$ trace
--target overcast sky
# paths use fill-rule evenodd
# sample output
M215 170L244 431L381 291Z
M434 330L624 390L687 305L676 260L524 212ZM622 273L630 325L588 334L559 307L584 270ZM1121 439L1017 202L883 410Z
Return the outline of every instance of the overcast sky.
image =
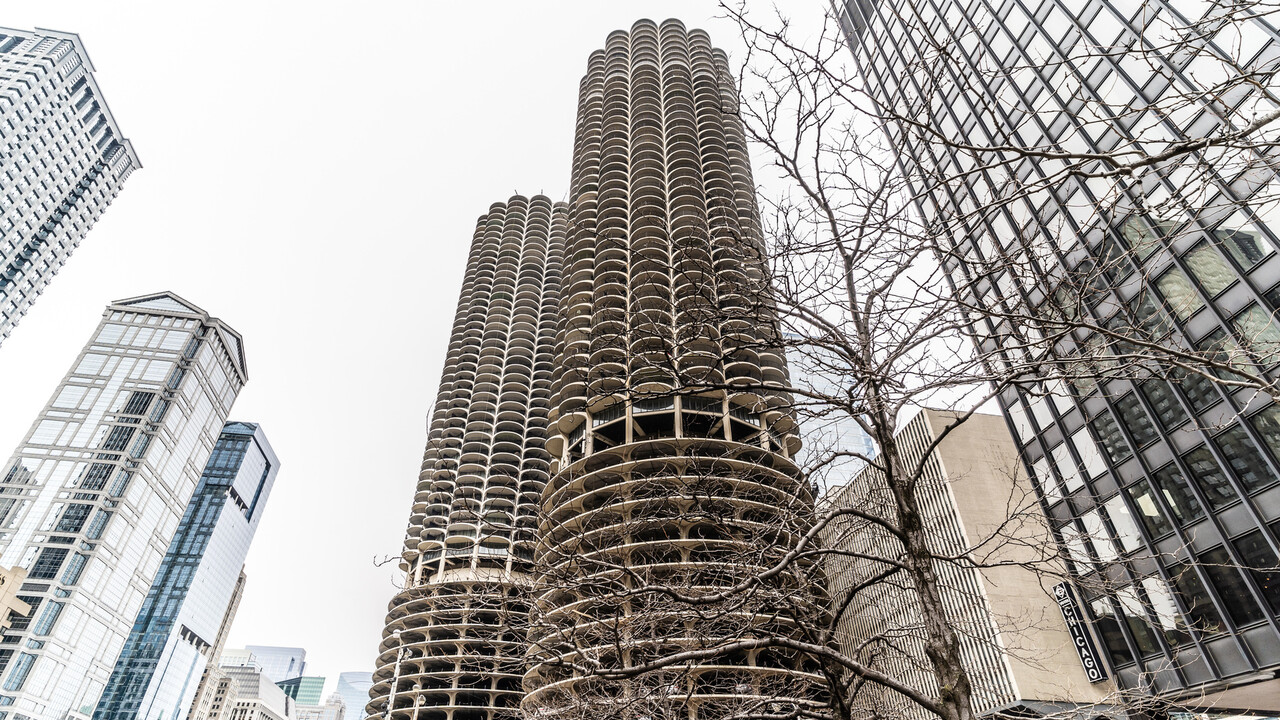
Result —
M306 647L310 674L328 676L330 691L340 671L371 670L396 570L372 562L400 549L471 233L481 212L516 192L566 199L578 83L589 53L638 18L678 17L736 55L736 36L712 0L489 2L378 1L361 3L252 1L107 3L96 0L5 0L0 26L79 32L112 112L144 164L0 350L0 456L16 446L112 300L170 289L226 321L244 335L250 377L231 418L261 423L283 464L247 563L248 584L229 643ZM790 0L779 5L794 15L820 15L824 0Z

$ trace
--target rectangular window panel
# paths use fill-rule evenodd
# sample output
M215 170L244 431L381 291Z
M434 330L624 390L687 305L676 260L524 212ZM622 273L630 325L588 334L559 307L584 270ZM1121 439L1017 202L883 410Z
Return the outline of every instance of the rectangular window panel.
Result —
M1280 564L1275 553L1267 543L1261 531L1255 530L1237 539L1233 543L1246 565L1248 573L1265 599L1273 613L1280 613Z
M103 488L115 466L102 463L93 463L87 470L80 484L81 490L99 490Z
M1239 499L1237 494L1231 486L1225 474L1206 446L1201 446L1183 457L1191 476L1199 487L1213 509L1219 510L1233 503Z
M1141 582L1142 587L1146 594L1153 612L1168 644L1172 646L1177 646L1190 642L1191 638L1181 614L1178 610L1170 590L1163 580L1158 577L1146 577Z
M1263 619L1263 613L1254 600L1243 577L1224 547L1219 547L1201 554L1200 563L1233 621L1238 625L1246 625Z
M1181 426L1188 420L1186 413L1167 382L1157 379L1152 379L1140 384L1140 390L1151 406L1158 422L1166 429L1171 430Z
M1245 347L1249 348L1263 365L1269 366L1280 360L1280 331L1270 315L1258 305L1254 304L1233 319L1232 324Z
M110 451L123 451L134 434L136 429L130 426L113 426L105 441L103 442L102 449Z
M1171 373L1171 378L1187 399L1193 409L1198 413L1202 413L1217 404L1223 399L1215 383L1201 374L1188 372L1178 369Z
M92 509L92 506L83 504L72 504L67 507L59 521L56 528L56 532L69 533L75 533L79 531L88 517Z
M1175 316L1182 320L1187 320L1200 309L1204 307L1204 303L1197 290L1188 278L1180 269L1173 267L1161 275L1156 282L1157 288L1168 304Z
M1193 566L1188 563L1180 563L1169 567L1169 573L1175 591L1182 603L1193 628L1202 633L1213 634L1224 630L1225 626L1212 599Z
M1133 439L1140 448L1148 445L1156 439L1158 435L1154 426L1134 394L1130 393L1123 396L1117 400L1117 406L1120 412L1121 419Z
M1259 234L1245 229L1229 229L1220 227L1212 233L1220 241L1223 248L1245 269L1251 268L1270 254L1270 250L1263 242Z
M1234 423L1229 429L1213 438L1214 442L1227 462L1248 491L1253 492L1269 486L1275 482L1276 478L1253 441L1242 426Z
M57 576L63 562L69 551L65 548L52 548L46 547L41 550L39 555L28 574L29 579L53 579Z
M31 629L32 634L38 636L44 636L49 635L61 612L65 603L52 601L46 604L38 621L34 623Z
M1104 645L1114 665L1121 666L1131 664L1134 660L1114 609L1109 598L1104 597L1093 601L1089 606L1095 618L1095 624L1100 633Z
M1118 465L1132 456L1132 452L1122 435L1117 424L1109 411L1103 410L1091 423L1102 444L1103 448L1113 463Z
M1126 586L1115 592L1131 634L1140 653L1144 657L1161 654L1161 648L1146 612L1133 586Z
M1184 527L1204 517L1203 509L1194 495L1181 471L1175 465L1170 464L1153 473L1153 478L1160 490L1161 496L1174 514L1175 522Z
M1232 284L1237 279L1237 274L1219 254L1206 242L1202 242L1184 256L1184 261L1192 274L1211 297L1220 293Z
M64 585L72 586L77 584L87 562L87 556L77 552L68 563L60 581Z
M1103 562L1113 562L1119 559L1119 555L1116 551L1111 539L1110 534L1105 525L1098 510L1094 509L1082 514L1080 518L1084 526L1086 534L1098 558Z
M1118 495L1104 503L1107 514L1115 528L1117 539L1125 552L1131 552L1138 549L1143 545L1140 531L1122 497Z
M1138 518L1151 538L1159 538L1172 531L1174 527L1162 513L1156 500L1155 494L1147 482L1143 482L1127 489L1130 498L1137 510Z
M1280 404L1273 404L1247 419L1251 426L1261 439L1263 443L1271 452L1273 458L1280 458Z
M35 656L29 653L23 653L19 654L13 668L3 686L5 690L12 691L17 691L22 688L35 660Z

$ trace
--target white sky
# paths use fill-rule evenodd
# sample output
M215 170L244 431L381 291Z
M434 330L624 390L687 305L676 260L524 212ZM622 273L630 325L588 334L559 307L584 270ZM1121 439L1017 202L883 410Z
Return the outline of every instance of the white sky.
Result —
M231 418L261 423L283 464L247 563L248 585L229 643L306 647L309 674L327 676L329 693L340 671L371 670L396 569L375 567L372 560L400 549L470 238L477 216L516 191L562 199L567 191L578 83L589 53L638 18L678 17L735 55L736 35L712 0L485 2L370 1L361 3L252 1L107 3L94 0L6 0L0 8L0 26L77 31L88 49L108 104L144 164L0 351L0 456L12 451L112 300L170 289L231 324L244 335L250 377ZM780 2L794 16L824 13L826 0Z

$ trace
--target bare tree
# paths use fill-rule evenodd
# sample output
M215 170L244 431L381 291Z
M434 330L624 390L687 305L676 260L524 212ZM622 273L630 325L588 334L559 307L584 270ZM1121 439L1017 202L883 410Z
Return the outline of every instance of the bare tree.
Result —
M1254 22L1275 12L1268 4L1240 2L1184 24L1167 13L1114 45L1079 43L1069 52L976 66L967 48L983 38L981 17L944 39L927 32L915 57L893 71L917 81L910 105L887 104L849 66L847 38L832 21L814 38L796 42L784 17L762 19L726 2L746 41L743 108L728 107L777 173L763 194L765 247L740 242L745 266L768 268L764 277L742 276L741 304L719 302L723 289L695 272L677 282L705 336L738 322L767 329L741 341L739 352L789 356L789 380L733 374L734 356L693 363L683 348L695 337L667 337L665 321L654 321L651 342L616 366L565 368L636 402L668 403L675 419L668 429L626 416L617 429L577 440L618 445L668 438L672 449L607 480L569 444L561 449L564 466L543 497L541 572L530 635L534 664L525 712L535 717L847 718L897 715L966 720L987 709L965 648L999 644L986 630L957 620L956 602L978 602L965 577L1012 566L1052 583L1069 580L1094 596L1118 591L1104 582L1082 588L1089 566L1109 560L1083 543L1110 542L1102 532L1051 526L1042 509L1062 476L1106 462L1110 437L1084 432L1032 489L1021 468L1011 464L1000 519L978 536L945 539L930 498L939 491L931 454L983 408L1009 399L1066 412L1091 394L1109 398L1117 383L1179 384L1191 393L1229 394L1241 407L1276 392L1273 372L1280 336L1267 303L1237 317L1230 330L1191 339L1183 325L1222 285L1272 252L1256 228L1275 204L1273 62L1244 56ZM1037 119L1025 110L985 142L938 121L952 91L983 98L1031 73L1061 78L1074 119L1071 132L1040 144L1022 143L1016 129ZM1111 59L1162 72L1169 58L1204 78L1189 83L1172 76L1155 101L1117 103L1078 80L1079 70ZM758 396L757 412L787 418L750 435L734 435L723 417L702 428L696 399L735 396ZM1170 636L1185 632L1168 579L1132 592L1132 602ZM646 309L640 304L627 314L629 336L606 323L581 336L594 349L636 352L624 342L646 328ZM926 406L948 411L930 438L909 445L898 434L904 422ZM898 616L878 610L883 625L850 644L848 624L887 598L910 609ZM1166 705L1125 692L1097 699L1102 706L1160 715ZM1155 254L1180 252L1203 237L1208 256L1152 273ZM897 153L904 147L927 148L950 161L905 171ZM871 453L820 430L853 425L875 441ZM1165 121L1194 111L1212 119L1177 135ZM663 389L640 391L625 380L639 372L663 379ZM1204 431L1235 422L1222 414L1191 418ZM810 442L802 454L787 440L796 421ZM907 662L928 679L920 683L889 669ZM1031 422L1017 404L1013 432L1028 436ZM1078 141L1110 137L1105 153ZM1221 50L1232 31L1241 39L1233 54ZM1029 628L1058 618L1021 618Z

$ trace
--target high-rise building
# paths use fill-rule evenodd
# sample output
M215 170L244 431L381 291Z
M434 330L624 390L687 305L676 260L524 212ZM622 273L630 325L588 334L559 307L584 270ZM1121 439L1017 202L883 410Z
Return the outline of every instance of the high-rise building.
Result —
M801 446L787 408L788 375L764 264L765 251L738 97L726 56L702 30L688 30L678 21L643 21L609 35L604 48L591 54L580 89L551 411L551 481L543 493L539 533L540 579L523 711L534 717L721 717L769 697L803 706L821 680L808 662L776 653L733 653L616 682L573 672L572 661L600 662L607 668L636 667L648 658L698 647L715 647L740 633L793 632L793 620L751 603L772 592L766 588L714 620L669 598L610 591L609 578L622 573L618 587L651 583L703 589L735 584L758 563L768 564L785 552L814 500L791 457Z
M310 705L299 704L295 709L295 720L344 720L346 716L346 708L345 703L341 695L335 692L322 704Z
M515 197L492 206L476 225L400 565L406 573L405 589L392 598L368 707L369 715L398 720L490 720L513 713L520 702L525 649L522 632L526 622L537 501L548 478L549 454L544 450L566 218L565 208L543 196Z
M188 714L189 720L218 720L220 711L224 705L222 701L229 689L223 681L226 676L220 669L220 665L226 640L237 613L247 579L242 568L211 650L206 655L205 669L195 692Z
M0 713L18 720L87 718L93 711L156 576L235 399L247 377L241 338L232 328L174 294L165 292L118 301L108 306L100 324L0 476L0 565L20 565L28 572L19 597L33 607L32 614L5 630L0 650Z
M268 678L277 683L299 677L305 673L306 649L293 647L265 646L250 645L245 648L252 656L253 660Z
M366 716L365 707L370 699L370 689L372 685L372 673L366 672L344 672L339 675L336 688L336 692L342 697L345 707L345 720L361 720Z
M320 676L301 676L276 683L282 690L299 705L314 706L320 706L322 701L325 678Z
M44 289L140 164L131 143L122 135L95 80L93 66L77 34L44 30L28 31L0 28L0 128L0 173L6 177L0 197L0 344Z
M229 421L224 427L175 534L94 714L95 720L180 720L191 706L204 671L217 658L228 623L227 612L236 601L243 575L241 571L280 465L259 425Z
M978 413L958 424L954 412L924 409L894 434L905 464L923 467L917 493L934 551L941 557L959 557L996 536L1009 541L1010 547L991 555L989 568L945 562L936 563L949 625L958 631L961 655L973 686L974 710L981 716L1016 717L1077 716L1107 717L1115 686L1105 681L1091 636L1083 657L1063 618L1059 603L1044 584L1040 571L1059 571L1038 549L1054 542L1002 417ZM871 557L897 558L902 545L881 528L847 517L826 528L828 546L847 552L826 558L836 606L846 608L837 626L840 646L863 664L926 694L938 694L937 678L930 672L919 606L902 575L875 582L889 567ZM883 516L892 512L882 469L870 465L832 497L834 507L854 507ZM937 717L898 693L871 683L850 699L859 716L927 720ZM857 595L845 605L851 588Z
M844 0L836 6L865 87L886 114L904 118L885 127L926 227L947 228L948 273L963 301L994 310L972 328L984 352L1009 363L1050 335L1033 322L1002 323L1003 308L1033 308L1044 321L1078 314L1095 327L1212 353L1259 372L1271 372L1280 331L1272 317L1280 306L1280 241L1272 202L1277 185L1271 151L1194 149L1110 182L1098 171L1103 156L1118 151L1160 152L1171 143L1228 135L1274 109L1277 99L1271 73L1280 52L1276 27L1258 15L1235 15L1231 5L1150 0L1009 1ZM1112 673L1123 688L1148 690L1176 702L1226 710L1280 711L1280 424L1280 407L1268 397L1175 372L1172 382L1147 371L1066 384L1050 376L1004 389L999 400L1079 579L1084 610L1101 636ZM1044 349L1065 365L1074 357L1106 358L1108 342L1098 333L1077 332ZM1063 153L1082 161L1080 177L1067 173ZM987 271L1011 257L1025 272ZM1017 146L1048 151L1036 158L1005 150ZM1093 286L1082 292L1070 280L1081 275Z

